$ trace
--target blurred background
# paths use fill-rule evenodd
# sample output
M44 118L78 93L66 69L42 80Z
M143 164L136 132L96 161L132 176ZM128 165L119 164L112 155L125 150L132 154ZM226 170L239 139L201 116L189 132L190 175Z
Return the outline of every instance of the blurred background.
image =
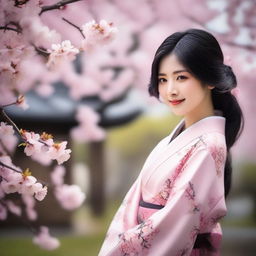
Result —
M93 19L97 21L104 19L114 24L119 30L114 41L93 51L89 50L81 55L72 63L66 66L65 75L55 80L44 75L44 83L38 84L25 94L30 108L24 112L10 107L8 113L20 127L38 132L47 131L60 140L68 140L72 153L71 159L64 165L67 169L66 182L78 184L86 194L87 198L81 208L75 212L64 212L57 204L50 191L46 199L37 205L39 214L38 223L49 226L52 234L60 237L61 247L51 252L43 251L32 244L30 231L26 229L21 221L12 216L5 222L0 222L0 251L2 256L29 255L58 255L64 256L97 255L102 243L107 229L114 214L127 191L138 175L146 157L161 138L167 136L180 119L172 115L167 108L147 95L147 86L149 79L151 62L158 45L171 33L193 27L205 29L215 35L223 49L226 64L231 65L238 79L238 90L236 94L245 115L245 126L243 134L233 149L233 188L227 200L228 214L222 222L223 234L222 256L256 255L256 165L255 126L256 97L255 82L256 60L256 4L254 0L132 0L127 1L109 0L85 1L70 3L62 10L54 10L44 14L40 17L48 27L59 32L63 39L68 38L75 46L81 39L81 34L61 19L64 17L78 26ZM76 116L81 106L87 106L100 115L98 126L106 131L105 138L80 137L71 132L80 122ZM42 179L47 178L47 173L54 167L50 165L44 166L25 157L19 148L15 153L14 160L21 166L29 163L35 174ZM33 63L33 73L37 73L38 63ZM43 0L45 4L56 2ZM45 92L52 87L51 93Z

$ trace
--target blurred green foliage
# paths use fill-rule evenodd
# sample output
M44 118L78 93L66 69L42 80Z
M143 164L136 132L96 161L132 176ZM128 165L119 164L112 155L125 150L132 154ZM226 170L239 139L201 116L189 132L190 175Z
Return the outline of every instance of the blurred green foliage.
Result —
M246 194L250 195L250 196L253 200L254 206L252 216L254 220L254 223L256 223L256 163L247 162L241 165L241 191Z
M254 195L256 199L256 163L245 162L241 167L241 181L243 189L244 190L248 191L250 193L254 194Z
M53 251L46 251L39 248L31 242L31 238L0 238L0 246L1 256L57 256L92 256L97 255L102 242L104 238L104 234L99 234L87 236L67 236L60 239L61 244L60 248Z
M142 116L134 122L124 126L109 130L107 142L110 146L116 148L121 153L128 157L134 154L134 152L141 152L148 151L148 149L152 150L156 144L161 139L165 137L170 134L173 129L180 120L180 118L170 114L165 115L161 115L158 117L153 117L145 115Z

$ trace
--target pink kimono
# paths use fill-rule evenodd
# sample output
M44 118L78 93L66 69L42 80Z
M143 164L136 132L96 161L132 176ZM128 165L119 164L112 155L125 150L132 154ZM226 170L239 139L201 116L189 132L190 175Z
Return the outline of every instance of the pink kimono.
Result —
M180 122L171 134L159 142L148 157L137 179L130 189L115 216L109 228L106 238L98 256L126 256L137 255L162 256L201 255L202 250L193 248L197 235L201 233L210 233L210 240L216 251L205 254L213 256L220 255L220 246L222 234L220 225L218 221L226 214L226 207L224 195L224 168L226 157L225 128L225 118L220 116L210 116L195 123L176 136L184 126L184 119Z

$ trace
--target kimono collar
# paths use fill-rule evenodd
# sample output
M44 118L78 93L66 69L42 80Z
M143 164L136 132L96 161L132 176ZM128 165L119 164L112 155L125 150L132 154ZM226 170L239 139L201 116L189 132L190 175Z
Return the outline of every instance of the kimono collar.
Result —
M184 127L185 123L184 119L180 121L172 133L168 136L170 140L169 139L170 144L174 144L180 148L185 145L190 141L206 133L217 132L222 134L225 135L225 123L226 119L224 117L220 116L210 116L205 118L204 118L196 122L184 130L175 138L170 142L171 138L180 130Z
M184 119L180 121L176 127L169 136L165 137L151 153L149 158L144 165L143 169L147 172L146 170L150 168L152 170L156 169L162 163L182 148L189 144L193 140L205 134L213 132L217 132L225 135L225 118L220 116L211 116L202 119L199 121L193 124L183 131L176 137L172 141L171 139L176 133L180 131L182 127L184 127L185 123Z

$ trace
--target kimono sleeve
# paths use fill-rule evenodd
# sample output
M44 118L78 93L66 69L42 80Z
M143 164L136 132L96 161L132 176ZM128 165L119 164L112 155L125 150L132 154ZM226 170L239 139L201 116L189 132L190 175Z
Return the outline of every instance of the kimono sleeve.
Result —
M216 163L208 149L201 148L194 152L187 162L183 173L175 185L175 190L170 196L164 208L156 212L143 222L127 230L119 233L119 243L110 249L108 255L147 255L151 256L160 255L170 255L174 256L185 255L190 255L192 251L196 236L196 234L209 231L217 224L211 221L213 208L214 214L221 215L225 210L223 175L219 175L216 170Z

